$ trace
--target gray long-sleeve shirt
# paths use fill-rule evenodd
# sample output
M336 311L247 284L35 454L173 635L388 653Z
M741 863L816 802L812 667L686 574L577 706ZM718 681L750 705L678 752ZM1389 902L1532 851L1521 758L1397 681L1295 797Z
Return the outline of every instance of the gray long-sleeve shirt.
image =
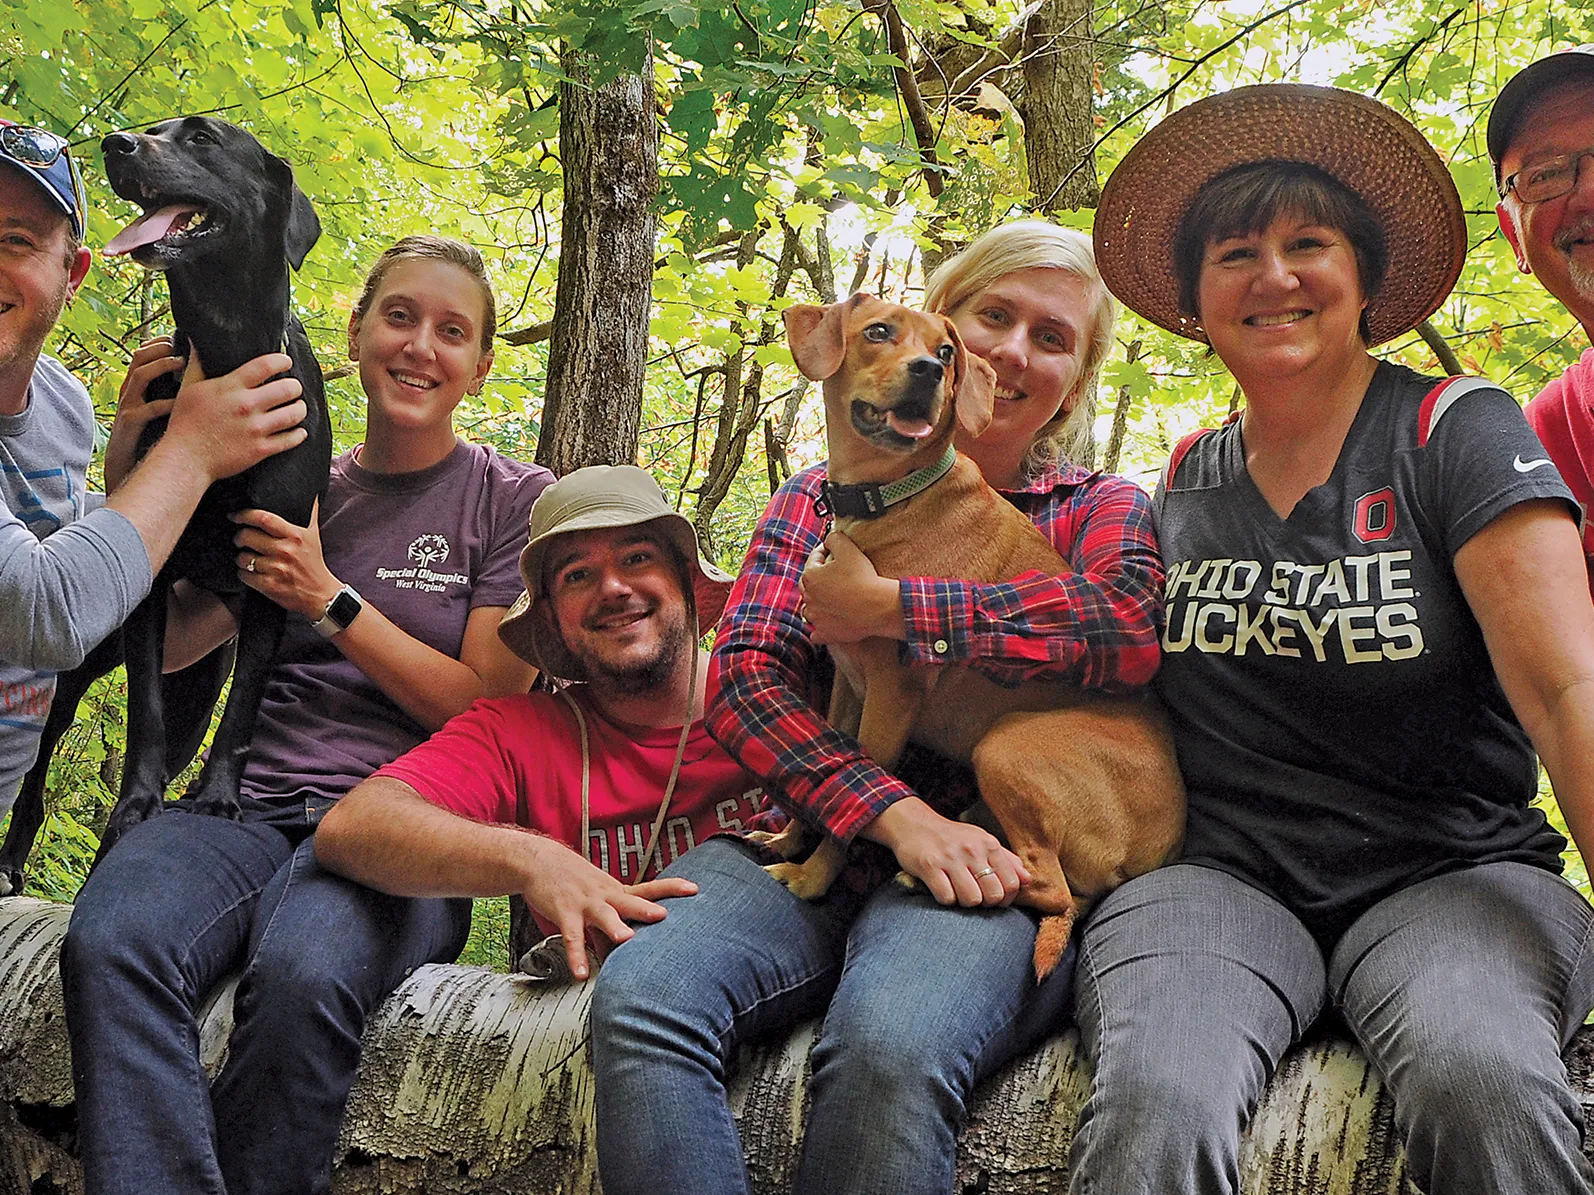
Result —
M83 485L94 438L93 408L87 391L56 359L41 355L31 382L27 407L18 415L0 416L0 616L0 818L12 806L22 777L33 763L59 671L69 669L122 622L149 590L153 572L142 540L132 523L117 511L95 507Z

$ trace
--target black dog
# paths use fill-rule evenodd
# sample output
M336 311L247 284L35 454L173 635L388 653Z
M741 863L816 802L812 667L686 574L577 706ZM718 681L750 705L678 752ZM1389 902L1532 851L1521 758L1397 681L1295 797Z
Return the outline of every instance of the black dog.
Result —
M232 512L247 508L267 509L298 525L307 525L328 480L332 437L320 371L300 322L289 312L289 265L297 269L321 233L319 221L286 162L266 151L250 133L218 119L190 117L160 123L141 134L115 133L102 141L107 174L115 193L144 207L145 214L106 247L166 273L176 331L174 353L196 353L205 376L218 377L267 352L287 351L308 408L305 442L209 488L149 595L123 627L128 675L128 746L118 802L102 838L101 857L127 829L160 810L168 779L168 729L161 682L167 595L173 581L184 577L219 595L243 595L236 669L229 698L194 796L193 811L237 818L239 782L268 675L285 626L286 611L238 582ZM155 420L140 439L141 452L163 432L165 420ZM176 378L162 378L168 388L149 387L151 400L175 395ZM187 728L173 728L177 738L187 738Z

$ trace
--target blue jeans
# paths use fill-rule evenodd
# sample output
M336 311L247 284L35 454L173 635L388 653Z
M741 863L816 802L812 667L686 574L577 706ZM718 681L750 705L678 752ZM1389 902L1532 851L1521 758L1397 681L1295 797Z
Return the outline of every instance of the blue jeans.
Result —
M1073 954L1039 987L1031 970L1036 921L1021 909L952 909L889 884L860 902L838 893L816 903L801 902L764 872L741 844L716 838L689 852L666 871L698 882L699 895L668 901L668 919L645 927L610 955L597 977L591 1012L600 1175L606 1195L747 1192L749 1184L739 1136L726 1097L727 1064L736 1045L824 1014L813 1057L808 1116L795 1190L809 1193L950 1193L954 1182L957 1132L974 1085L1061 1022L1071 994Z
M295 832L257 822L236 822L169 810L132 829L101 862L79 894L61 956L86 1194L152 1195L302 1195L329 1191L332 1157L368 1014L417 965L456 958L469 932L469 901L408 900L382 895L319 869L305 825ZM242 966L227 1064L212 1085L200 1065L196 1012L216 983Z
M1070 1191L1077 1195L1230 1195L1239 1188L1239 1137L1280 1057L1331 1000L1388 1086L1413 1181L1433 1195L1588 1195L1594 1174L1582 1152L1583 1121L1559 1053L1594 1003L1593 910L1574 888L1548 871L1516 863L1495 863L1441 875L1393 894L1359 917L1327 957L1301 923L1278 901L1226 873L1191 865L1172 866L1131 881L1102 901L1082 933L1076 1013L1095 1078L1074 1139Z

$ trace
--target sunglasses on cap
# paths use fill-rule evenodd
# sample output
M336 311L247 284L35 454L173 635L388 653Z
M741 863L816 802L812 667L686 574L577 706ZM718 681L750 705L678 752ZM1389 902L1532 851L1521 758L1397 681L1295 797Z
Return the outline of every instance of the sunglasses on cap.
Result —
M41 128L4 122L0 126L0 154L18 164L43 173L48 172L65 156L66 173L70 188L73 213L79 236L85 226L85 202L80 178L68 151L69 144L64 138ZM44 179L54 193L60 194L59 180L48 176Z

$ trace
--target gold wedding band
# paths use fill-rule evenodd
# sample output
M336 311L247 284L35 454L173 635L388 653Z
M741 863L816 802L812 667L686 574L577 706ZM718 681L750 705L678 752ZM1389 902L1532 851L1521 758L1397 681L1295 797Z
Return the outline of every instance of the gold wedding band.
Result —
M245 567L246 571L253 573L257 573L256 564L258 557L253 554L249 559Z
M987 876L995 874L995 869L991 867L988 867L980 871L974 873L974 878L981 879Z

